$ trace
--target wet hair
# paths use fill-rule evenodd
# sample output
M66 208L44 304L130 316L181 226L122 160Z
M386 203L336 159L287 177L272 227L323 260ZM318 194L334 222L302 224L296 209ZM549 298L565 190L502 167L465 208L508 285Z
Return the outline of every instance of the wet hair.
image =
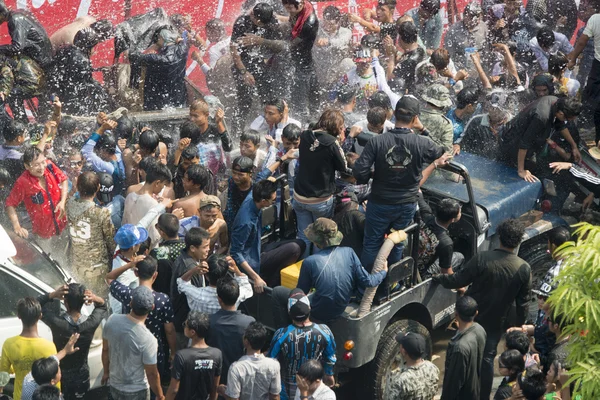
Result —
M324 376L324 369L320 361L312 359L303 363L298 370L297 374L302 377L306 379L310 384L318 380L322 380Z
M271 5L267 3L257 3L252 10L252 13L257 20L264 24L270 24L273 20L273 9Z
M100 183L98 175L95 173L90 171L86 171L79 176L77 180L77 189L81 197L90 197L95 195L99 189Z
M57 130L58 136L65 136L70 135L76 131L78 127L76 120L69 116L63 116L57 127ZM6 133L5 135L5 139L8 140L6 137Z
M188 315L186 321L186 325L190 330L194 330L197 337L202 338L206 338L208 335L210 327L210 319L208 314L203 312L191 311Z
M408 44L412 44L417 42L418 36L418 29L412 21L403 21L398 27L398 36L404 43Z
M22 158L24 165L29 165L41 155L43 154L41 150L40 150L36 147L28 147L24 152Z
M198 148L194 145L190 145L184 149L181 155L181 158L187 160L191 160L195 158L198 158L199 156Z
M140 161L139 165L139 169L145 172L146 174L151 169L157 164L159 164L158 160L155 158L151 156L146 156Z
M198 227L193 227L186 233L184 241L185 241L185 251L189 250L191 246L200 247L204 241L210 239L210 235L205 229Z
M371 108L380 107L386 110L391 110L392 108L391 102L388 95L382 91L376 91L368 100L368 107Z
M272 194L276 192L277 188L277 183L267 179L265 179L254 184L252 189L252 193L253 201L258 203L263 200L269 200L272 198Z
M192 144L198 144L201 134L200 128L196 124L190 120L186 120L180 127L179 132L180 130L180 139L189 138Z
M217 254L213 254L208 257L207 262L209 271L206 275L211 285L216 285L218 281L226 276L229 268L229 266L225 256Z
M510 349L503 352L499 357L499 364L501 364L506 368L511 371L509 377L509 381L514 381L517 377L525 368L525 361L522 354L516 349Z
M517 376L518 385L522 392L522 393L526 400L538 400L545 394L547 385L546 376L537 366L532 366L525 369L524 373Z
M75 311L80 311L83 306L85 302L85 292L87 289L83 284L75 283L71 283L68 287L68 291L65 295L64 298L65 303L68 305L70 310Z
M116 152L116 148L117 144L113 136L109 134L102 134L93 148L97 151L104 151L113 156Z
M323 11L323 18L327 20L332 21L338 22L342 19L342 14L338 8L332 5L326 7Z
M373 126L383 126L386 120L387 115L387 111L383 108L379 107L373 107L375 108L370 108L367 113L367 118L366 118L368 123Z
M431 14L436 14L440 9L440 0L421 0L420 7L422 9L429 12Z
M511 249L517 248L521 242L525 231L525 227L519 220L515 219L507 219L500 223L497 229L497 234L499 235L500 243L505 247Z
M233 170L235 166L239 166L241 170L253 170L254 168L253 160L248 157L244 156L237 156L232 162L232 168Z
M396 6L396 1L394 0L379 0L376 7L378 8L381 7L386 7L392 12L395 10Z
M114 35L114 28L112 24L109 20L105 19L101 19L91 24L90 28L96 32L100 40L101 41L105 40Z
M248 141L252 142L257 147L260 143L260 135L257 131L253 130L250 130L243 133L240 138L240 142L244 142Z
M506 349L514 350L518 351L521 355L521 357L526 355L530 349L530 343L529 338L525 332L519 331L512 331L507 333L505 338L506 344Z
M36 388L32 396L32 400L59 400L61 395L60 389L53 385L49 384L45 384Z
M363 49L370 49L377 48L380 44L381 42L379 36L371 33L364 35L361 39L361 40L360 44Z
M227 276L217 281L217 295L226 306L234 306L238 299L240 294L239 285L236 280Z
M42 312L41 306L39 302L36 298L30 297L26 297L18 300L16 305L17 309L17 316L21 321L25 327L29 327L34 325L40 320Z
M6 185L10 182L11 182L13 178L12 178L10 174L5 168L1 167L0 168L0 185Z
M202 191L208 184L210 179L210 175L208 170L201 165L197 164L189 167L186 172L188 179L196 185L199 185Z
M439 48L432 52L429 62L439 71L443 70L448 67L450 60L450 56L448 50L443 48Z
M283 113L285 108L285 104L283 100L283 99L278 98L274 98L274 99L267 100L264 104L266 106L272 106L276 107L279 112L279 113Z
M116 137L120 139L125 139L132 140L134 132L136 128L135 122L129 117L124 115L117 120L117 126L114 131Z
M209 114L209 107L207 102L203 99L195 99L190 106L190 111L198 111L203 113L207 115ZM265 3L260 3L263 4Z
M543 74L539 74L534 77L531 82L530 87L533 89L538 86L547 86L549 95L553 95L555 89L553 83L553 79L551 75L544 73Z
M479 99L479 90L475 87L466 87L459 92L456 97L456 109L462 109L466 107L471 104L476 104Z
M89 28L85 28L78 31L75 35L73 41L73 46L74 46L81 50L88 52L100 42L100 39L97 33L93 30Z
M472 297L468 296L462 296L457 300L455 309L457 314L462 321L467 322L472 322L477 314L478 309L478 305L476 301Z
M292 123L290 123L283 129L282 134L282 138L284 138L290 141L295 141L300 139L300 135L302 131L302 129L296 125Z
M150 256L146 256L146 258L141 261L137 263L136 267L138 276L140 280L146 281L152 278L153 274L157 271L158 267L158 263L156 259Z
M157 181L166 182L171 182L172 178L172 175L168 167L158 162L154 163L156 164L151 164L146 170L146 176L145 183L152 183Z
M41 358L34 361L31 368L31 373L34 380L38 385L50 384L53 379L55 378L59 371L59 364L55 357L48 357L46 358Z
M561 52L557 52L556 54L551 54L548 59L548 72L555 77L560 77L566 68L568 63L568 59L565 54Z
M152 241L150 237L149 237L139 245L138 252L136 253L141 254L146 254L150 250L152 243Z
M357 90L356 88L349 85L344 85L337 91L337 95L336 97L339 102L343 105L346 105L351 103L356 96L357 94Z
M453 199L445 198L440 201L436 210L436 216L440 221L445 223L451 221L452 219L457 217L461 209L461 206L459 202Z
M164 232L166 236L170 238L177 237L178 233L180 227L178 218L174 214L168 213L164 213L159 216L157 223L158 227Z
M140 148L144 150L150 154L154 153L159 145L160 139L159 134L152 130L146 130L140 134L138 143Z
M554 43L555 42L555 38L554 33L550 27L544 26L537 31L536 37L539 46L543 48L547 48L551 47Z
M411 122L415 117L416 115L413 114L407 110L403 108L400 108L397 103L395 111L394 109L394 114L396 121L402 123L407 124Z
M581 112L582 107L582 103L578 100L574 98L568 97L562 97L557 100L557 112L562 111L566 118L570 118L578 116Z
M218 36L223 36L225 32L225 26L224 21L218 18L213 18L206 22L205 26L205 30L207 31L211 30L216 32L220 35Z
M571 235L570 231L568 227L562 226L558 226L549 231L548 238L549 242L557 247L560 246L571 239Z
M344 115L340 110L334 109L326 109L322 114L319 119L314 129L315 130L323 130L335 137L339 136L341 128L345 127Z
M268 338L268 332L265 326L259 322L256 321L249 324L244 333L244 338L248 341L250 345L253 350L259 350L263 348L267 342Z

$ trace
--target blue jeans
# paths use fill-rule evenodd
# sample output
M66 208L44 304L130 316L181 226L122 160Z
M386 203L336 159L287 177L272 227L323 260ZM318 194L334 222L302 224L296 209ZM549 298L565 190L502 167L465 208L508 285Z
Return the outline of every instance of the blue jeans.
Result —
M391 204L393 205L379 204L370 200L367 205L363 246L361 261L366 270L371 271L375 259L383 243L385 234L392 228L398 230L406 228L412 221L416 211L417 203ZM404 245L402 243L394 247L388 258L388 264L391 265L401 259Z
M301 203L293 199L291 203L296 214L297 224L297 229L298 233L297 238L303 240L306 244L306 248L302 257L302 259L311 254L311 242L305 237L304 230L317 219L321 217L328 218L332 218L334 210L333 195L331 198L323 202L312 204L307 204Z

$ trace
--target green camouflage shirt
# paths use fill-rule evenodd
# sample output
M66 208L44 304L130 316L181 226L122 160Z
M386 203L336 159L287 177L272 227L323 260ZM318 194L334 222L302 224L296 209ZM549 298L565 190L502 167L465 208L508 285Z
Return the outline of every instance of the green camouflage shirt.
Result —
M446 152L451 152L453 147L453 138L454 134L453 130L453 126L450 120L444 115L442 111L435 110L431 108L422 108L419 118L423 125L429 132L429 137L437 144L443 147Z

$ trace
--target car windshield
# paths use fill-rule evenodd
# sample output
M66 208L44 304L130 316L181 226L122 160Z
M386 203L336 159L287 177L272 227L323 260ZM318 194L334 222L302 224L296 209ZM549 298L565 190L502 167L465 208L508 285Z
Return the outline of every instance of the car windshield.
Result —
M12 241L17 251L17 255L8 259L15 265L36 278L54 288L58 287L65 284L65 278L59 269L47 258L41 253L29 242L17 236L14 232L8 231L8 234Z

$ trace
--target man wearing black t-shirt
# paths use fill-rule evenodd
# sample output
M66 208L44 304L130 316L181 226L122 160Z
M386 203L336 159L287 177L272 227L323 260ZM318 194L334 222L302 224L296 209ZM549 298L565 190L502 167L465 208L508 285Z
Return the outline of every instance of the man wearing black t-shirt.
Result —
M258 3L248 14L238 17L234 24L232 31L230 50L233 61L232 71L236 84L239 114L232 120L235 125L233 129L236 136L241 134L252 105L255 88L261 102L265 102L274 97L273 74L269 72L269 67L265 60L269 59L272 54L268 54L265 47L255 44L252 40L262 39L275 40L282 39L277 22L273 16L273 7L266 3Z
M456 200L450 199L442 199L437 206L435 215L429 205L424 199L420 192L418 199L419 212L422 220L418 265L420 270L430 275L442 273L448 273L452 274L455 270L460 268L464 262L464 256L460 253L453 251L453 241L448 232L448 228L451 224L459 221L461 217L461 206Z
M179 399L194 400L217 399L217 389L220 379L222 364L222 355L221 351L206 344L205 339L209 330L209 316L205 313L191 312L184 324L184 334L192 341L191 347L183 349L177 352L173 361L171 381L167 392L166 399L171 400Z

